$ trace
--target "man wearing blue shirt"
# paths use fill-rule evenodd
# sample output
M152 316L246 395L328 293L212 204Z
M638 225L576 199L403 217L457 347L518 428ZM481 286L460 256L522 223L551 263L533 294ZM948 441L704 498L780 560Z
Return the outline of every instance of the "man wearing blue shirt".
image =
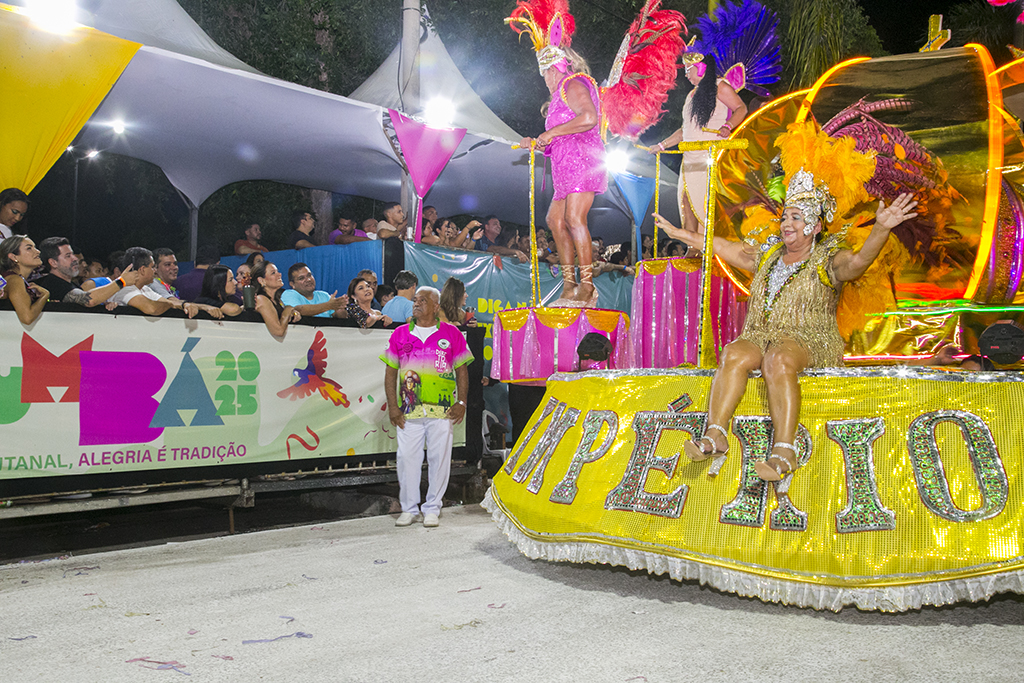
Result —
M386 303L382 311L383 315L390 317L392 321L399 323L405 321L412 316L413 300L418 283L418 277L410 271L405 270L398 272L392 284L397 292L396 296Z
M346 308L348 301L348 295L337 297L337 291L332 295L320 290L316 290L316 283L315 278L306 264L299 262L289 268L288 273L289 284L291 288L283 292L281 296L281 301L284 306L292 306L304 317L347 318Z
M518 249L514 249L500 245L500 238L502 235L502 227L499 220L496 216L490 215L484 219L483 228L483 235L476 239L475 249L479 251L488 252L504 256L509 256L517 258L520 263L525 263L529 260L526 254Z

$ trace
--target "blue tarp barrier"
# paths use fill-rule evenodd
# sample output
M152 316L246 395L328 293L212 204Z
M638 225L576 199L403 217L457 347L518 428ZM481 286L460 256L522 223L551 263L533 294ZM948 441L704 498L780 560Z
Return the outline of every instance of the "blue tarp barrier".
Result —
M306 263L315 276L318 289L330 292L337 290L340 295L346 293L349 283L359 271L367 268L373 270L377 276L379 283L383 283L383 241L375 240L344 245L330 245L299 250L283 250L264 253L265 258L275 264L282 273L286 289L288 286L287 269L298 262ZM221 264L228 266L234 271L240 264L245 262L247 256L226 256L221 258ZM183 266L180 273L187 272Z

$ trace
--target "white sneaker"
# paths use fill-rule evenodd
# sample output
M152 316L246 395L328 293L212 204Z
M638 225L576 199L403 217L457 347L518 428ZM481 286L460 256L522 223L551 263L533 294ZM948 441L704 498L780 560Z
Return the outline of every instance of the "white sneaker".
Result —
M402 512L395 522L395 527L409 527L414 521L418 521L420 515L406 512Z
M439 527L439 515L434 513L429 513L424 516L423 523L424 527Z

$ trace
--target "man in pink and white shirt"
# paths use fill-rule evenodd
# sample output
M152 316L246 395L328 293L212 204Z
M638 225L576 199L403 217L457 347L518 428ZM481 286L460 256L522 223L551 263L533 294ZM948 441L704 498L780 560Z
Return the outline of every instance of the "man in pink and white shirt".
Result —
M438 527L442 500L449 481L454 424L461 422L465 415L468 390L468 364L474 359L462 334L454 325L439 321L440 294L434 287L421 287L414 296L412 320L394 331L381 358L386 365L385 388L390 420L397 428L397 465L402 511L395 526L410 526L422 512L424 527ZM420 506L420 485L424 446L428 465L428 490L426 500Z

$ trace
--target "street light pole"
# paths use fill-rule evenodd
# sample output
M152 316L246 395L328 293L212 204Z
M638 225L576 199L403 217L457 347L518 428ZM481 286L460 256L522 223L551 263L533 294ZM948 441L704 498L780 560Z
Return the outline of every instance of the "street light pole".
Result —
M83 159L93 159L99 155L99 151L91 150L83 155L77 154L73 147L69 147L67 151L72 154L74 161L73 186L73 199L72 216L71 239L72 246L77 244L77 214L78 194L79 162Z
M79 162L81 158L77 155L74 155L73 196L72 222L71 235L71 241L72 245L77 245L77 214L78 192L78 176Z

